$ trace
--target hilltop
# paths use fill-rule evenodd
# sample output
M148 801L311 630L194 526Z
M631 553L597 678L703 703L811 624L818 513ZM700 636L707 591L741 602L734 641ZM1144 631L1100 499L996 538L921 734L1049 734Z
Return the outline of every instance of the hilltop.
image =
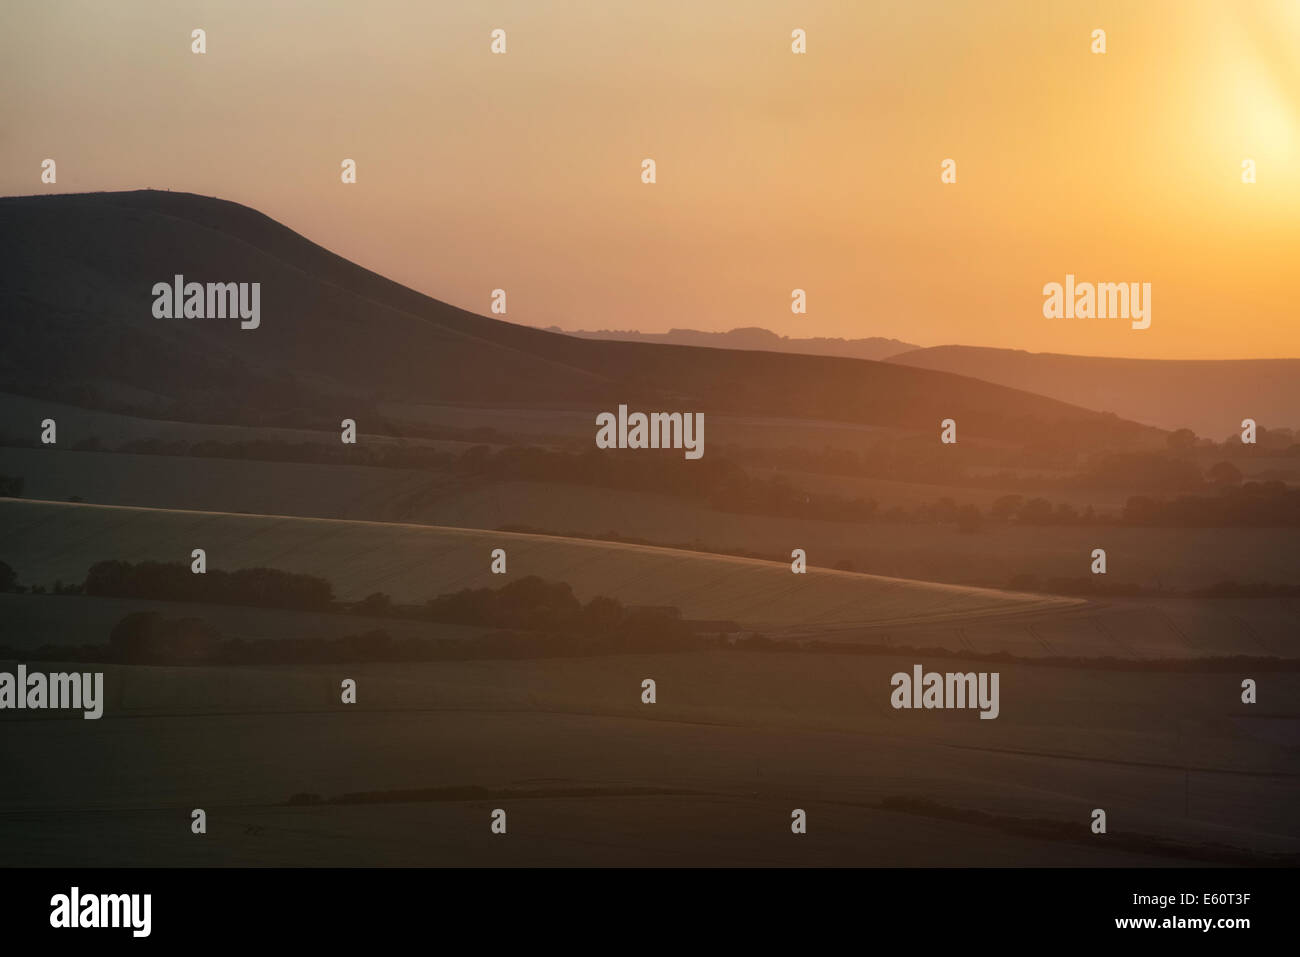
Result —
M566 409L592 415L623 401L635 407L843 422L935 432L944 417L960 416L964 435L1018 443L1068 430L1079 442L1124 443L1151 437L1143 427L1052 399L944 372L860 359L582 339L479 316L426 296L345 260L250 207L182 192L145 191L0 198L0 390L156 418L319 427L384 403L389 409L438 403L497 408ZM154 319L150 289L177 274L199 282L261 282L261 327L251 332L228 320Z

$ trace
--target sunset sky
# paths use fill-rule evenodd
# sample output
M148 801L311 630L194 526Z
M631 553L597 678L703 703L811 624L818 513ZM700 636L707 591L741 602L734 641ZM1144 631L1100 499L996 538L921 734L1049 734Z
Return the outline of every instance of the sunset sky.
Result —
M510 321L571 329L723 329L756 324L790 336L895 337L923 345L958 343L1084 354L1174 358L1300 357L1300 2L1145 2L815 3L772 0L615 2L205 2L16 2L0 6L0 194L157 187L214 195L253 206L336 252L440 299L486 314L494 286L508 290ZM1070 272L1082 280L1152 283L1152 327L1136 332L1125 321L1044 319L1042 286ZM790 314L790 289L807 289L808 315ZM642 185L639 164L648 156L658 163L658 184ZM57 160L58 185L40 184L41 160ZM489 32L507 30L508 54L491 55ZM342 159L358 161L358 184L340 183ZM940 162L957 160L958 183L940 184ZM807 30L808 54L790 53L793 28ZM191 54L191 29L206 29L208 53ZM1106 29L1108 53L1090 53L1092 29ZM1241 183L1241 161L1256 160L1258 183Z

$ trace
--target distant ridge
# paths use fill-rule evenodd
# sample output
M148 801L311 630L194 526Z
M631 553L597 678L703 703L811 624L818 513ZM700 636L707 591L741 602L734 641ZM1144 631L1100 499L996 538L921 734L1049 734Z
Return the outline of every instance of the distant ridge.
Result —
M878 337L851 339L824 337L797 338L779 335L761 327L742 327L723 332L712 332L674 328L665 333L645 333L634 330L585 330L567 331L552 325L548 331L589 339L646 342L730 349L766 351L875 360L879 361L920 347L897 339Z
M1250 416L1267 429L1300 427L1300 358L1179 360L1097 357L1028 352L1020 350L953 345L922 349L889 357L891 363L954 373L1031 392L1168 430L1187 428L1201 436L1219 441L1239 433L1242 419Z
M1080 356L989 347L950 345L921 348L896 339L877 337L851 339L820 337L792 338L758 327L741 327L723 333L675 328L665 333L644 333L633 330L564 331L553 325L547 330L580 338L865 359L953 373L1047 397L1166 430L1189 428L1200 436L1219 441L1239 431L1241 419L1249 415L1266 428L1300 429L1300 358L1177 360Z

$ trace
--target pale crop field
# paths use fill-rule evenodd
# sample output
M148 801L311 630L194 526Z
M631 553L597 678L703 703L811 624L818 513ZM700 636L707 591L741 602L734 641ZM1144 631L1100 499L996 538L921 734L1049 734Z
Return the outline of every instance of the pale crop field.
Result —
M24 582L81 581L92 562L105 559L190 562L191 549L204 548L210 568L270 567L324 577L334 584L338 597L355 600L380 590L399 602L412 603L466 587L498 587L513 578L531 575L570 583L581 600L604 594L634 605L675 606L689 619L733 620L754 628L808 628L973 619L1065 609L1082 604L1075 600L809 568L808 574L792 574L790 564L645 546L474 529L2 499L0 521L5 528L4 557ZM490 574L491 552L506 549L508 577Z
M75 496L95 503L437 525L490 530L505 525L522 525L556 534L619 535L664 545L691 544L703 550L742 551L775 558L801 546L814 564L828 566L847 560L855 571L891 577L1001 588L1019 574L1080 579L1090 575L1091 550L1101 546L1109 552L1107 582L1182 590L1226 581L1300 584L1300 536L1291 528L1155 528L1124 526L1023 526L989 523L973 534L961 534L953 525L864 523L726 512L659 493L526 481L476 482L438 471L27 449L0 449L0 474L25 476L27 498L62 500ZM952 489L954 499L963 500L967 494Z

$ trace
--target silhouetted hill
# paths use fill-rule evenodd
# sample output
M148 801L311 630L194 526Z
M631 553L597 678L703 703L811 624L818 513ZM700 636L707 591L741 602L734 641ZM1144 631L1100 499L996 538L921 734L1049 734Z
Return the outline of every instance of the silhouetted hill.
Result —
M937 431L943 417L960 417L963 435L1022 441L1068 433L1073 443L1123 442L1146 432L1141 427L1057 401L955 375L866 360L581 339L479 316L427 297L337 256L252 209L231 202L177 192L140 191L0 198L0 389L95 407L203 421L309 424L332 423L373 401L580 409L594 414L624 401L634 408L834 420ZM261 327L242 331L236 319L154 319L152 286L179 273L192 282L261 282Z
M1253 417L1262 427L1300 427L1300 359L1196 360L1162 360L1076 356L968 346L940 346L891 356L888 362L956 373L1035 393L1166 429L1190 428L1199 435L1219 441L1239 432L1242 418Z
M633 330L579 330L566 332L553 325L547 330L583 338L685 345L744 350L755 350L878 360L920 348L896 339L877 337L854 339L819 337L796 338L782 336L761 327L736 328L725 332L712 332L674 328L665 333L645 333Z

